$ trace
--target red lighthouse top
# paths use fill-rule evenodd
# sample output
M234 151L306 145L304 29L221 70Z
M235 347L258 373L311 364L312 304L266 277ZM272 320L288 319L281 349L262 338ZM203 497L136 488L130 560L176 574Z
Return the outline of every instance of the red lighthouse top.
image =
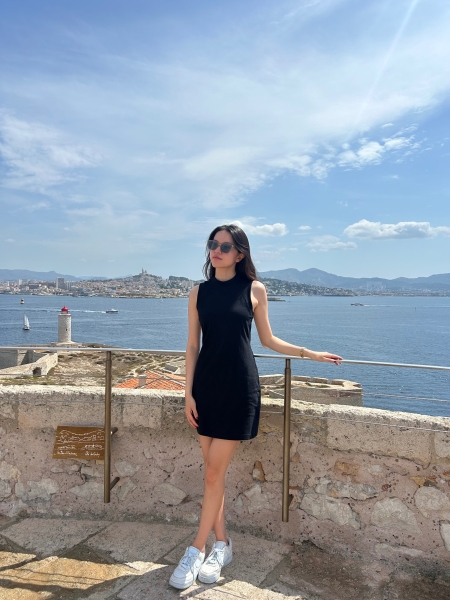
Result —
M68 314L69 313L69 309L65 306L61 309L61 313L66 314Z

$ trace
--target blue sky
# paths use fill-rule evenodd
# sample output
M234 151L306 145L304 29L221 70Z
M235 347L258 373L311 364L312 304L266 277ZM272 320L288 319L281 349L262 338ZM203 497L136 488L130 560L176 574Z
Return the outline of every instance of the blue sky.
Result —
M314 267L345 276L415 277L450 271L450 237L450 3L446 0L361 0L195 1L58 1L3 1L0 28L0 267L51 270L78 275L125 275L142 269L166 277L170 274L200 278L206 237L217 224L239 221L248 235L258 270Z

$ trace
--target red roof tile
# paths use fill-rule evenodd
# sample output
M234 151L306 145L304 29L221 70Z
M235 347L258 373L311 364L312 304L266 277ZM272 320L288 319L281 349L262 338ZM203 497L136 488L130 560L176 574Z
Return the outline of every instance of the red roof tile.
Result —
M146 384L140 386L138 377L131 378L121 383L114 386L115 388L136 389L152 389L175 390L185 390L185 377L175 374L163 373L156 371L150 371L145 373L146 377Z

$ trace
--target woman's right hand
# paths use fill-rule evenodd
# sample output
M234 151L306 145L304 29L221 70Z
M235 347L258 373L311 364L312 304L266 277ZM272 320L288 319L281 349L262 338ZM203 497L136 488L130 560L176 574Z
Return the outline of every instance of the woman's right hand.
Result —
M198 421L198 415L196 407L196 403L192 395L186 393L185 398L185 414L188 421L191 426L195 428L199 428L198 427L197 419Z

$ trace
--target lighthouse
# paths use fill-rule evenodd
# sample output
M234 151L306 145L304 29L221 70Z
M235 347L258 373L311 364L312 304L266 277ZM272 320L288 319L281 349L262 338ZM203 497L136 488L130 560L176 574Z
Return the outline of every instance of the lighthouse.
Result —
M71 315L68 308L64 306L58 316L58 344L72 344L71 335Z

